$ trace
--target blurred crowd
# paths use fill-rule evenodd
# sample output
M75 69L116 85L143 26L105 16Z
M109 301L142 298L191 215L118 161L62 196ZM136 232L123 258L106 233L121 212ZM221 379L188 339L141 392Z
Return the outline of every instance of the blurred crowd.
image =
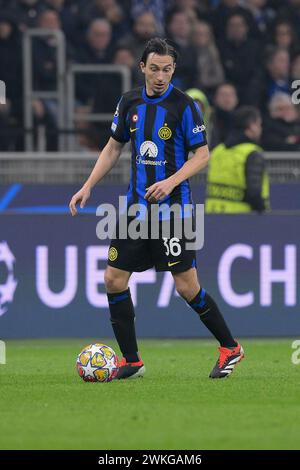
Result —
M36 27L64 32L67 45L67 63L125 65L130 70L132 87L143 84L143 77L138 68L141 55L147 41L154 36L168 37L180 53L173 81L174 85L187 92L200 103L208 129L210 147L214 147L223 140L231 129L233 112L239 105L252 105L260 108L264 120L262 144L267 151L287 151L300 150L300 126L299 107L292 102L292 82L300 77L300 0L0 0L0 79L6 83L6 105L0 105L0 150L22 150L24 146L23 109L22 34L28 28ZM76 81L76 105L79 113L112 113L121 93L121 82L117 76L81 75ZM33 40L33 66L34 86L36 90L54 90L57 85L56 42L53 37L47 36ZM32 103L35 127L42 122L54 135L57 128L57 107L53 101L36 99ZM80 143L83 148L100 148L109 134L109 124L88 124L83 120L81 124L83 132ZM57 149L57 138L48 138L47 150Z

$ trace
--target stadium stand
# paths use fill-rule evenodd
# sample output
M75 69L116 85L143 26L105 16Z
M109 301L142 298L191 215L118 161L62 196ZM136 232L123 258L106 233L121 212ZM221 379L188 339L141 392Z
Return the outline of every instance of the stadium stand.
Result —
M235 108L238 104L257 105L263 113L266 126L267 149L272 150L298 150L296 139L297 126L289 126L279 147L277 142L270 142L268 134L274 125L270 102L276 93L292 94L291 82L298 78L300 50L299 34L300 28L300 2L296 0L221 0L217 1L201 0L138 1L96 0L87 3L82 0L0 0L0 79L7 84L7 104L1 107L0 114L1 131L0 150L16 152L26 150L55 151L96 150L103 145L107 137L107 124L124 86L119 70L101 73L101 68L80 74L77 69L74 96L68 94L68 78L74 65L122 65L130 75L125 87L140 85L142 78L135 69L147 40L156 35L167 37L174 42L181 53L173 83L181 89L198 88L206 94L213 108L212 115L215 138L231 123L227 111L222 112L218 104L218 95L224 84L229 83L237 98L233 100ZM22 47L29 35L31 40L27 49ZM70 109L76 109L77 119L69 115ZM300 111L296 108L294 121L298 123ZM34 90L44 91L44 95L31 95ZM91 114L102 115L101 119L87 117ZM28 90L24 89L25 80L30 81ZM110 83L110 93L103 93ZM211 142L211 147L218 143L218 139ZM75 102L69 104L67 96ZM57 90L58 96L50 95Z

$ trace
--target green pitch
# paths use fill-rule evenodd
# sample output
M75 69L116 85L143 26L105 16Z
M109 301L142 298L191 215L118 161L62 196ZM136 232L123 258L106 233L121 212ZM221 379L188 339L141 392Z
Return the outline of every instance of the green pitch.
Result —
M93 341L89 340L59 340L7 341L7 365L0 365L0 449L229 449L300 449L300 367L291 363L292 340L242 340L246 357L238 366L230 378L213 381L208 379L208 375L217 358L216 344L212 341L190 340L140 341L140 348L148 371L143 379L106 383L83 383L74 368L76 356L83 347ZM119 351L112 340L101 340Z

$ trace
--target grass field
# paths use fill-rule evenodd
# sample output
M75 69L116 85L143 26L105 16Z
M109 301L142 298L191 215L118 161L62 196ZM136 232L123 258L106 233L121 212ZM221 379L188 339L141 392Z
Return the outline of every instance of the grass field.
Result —
M64 340L7 341L7 365L0 365L0 449L200 449L300 449L300 367L291 363L291 340L242 340L246 356L230 378L213 381L208 379L208 375L217 358L216 343L209 341L197 340L144 340L139 343L148 373L143 379L106 383L83 383L74 368L77 353L92 340ZM118 350L113 340L105 340L106 343Z

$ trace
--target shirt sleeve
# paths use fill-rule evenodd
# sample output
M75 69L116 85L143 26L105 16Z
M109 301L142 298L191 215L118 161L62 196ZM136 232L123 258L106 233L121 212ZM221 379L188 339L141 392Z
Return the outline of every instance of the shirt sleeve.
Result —
M262 212L266 210L265 202L262 196L262 187L263 175L265 167L264 157L258 152L254 151L248 156L245 169L246 177L246 188L245 201L250 204L253 210L260 212Z
M116 109L111 126L111 136L120 143L124 143L130 141L130 135L129 131L127 109L123 95L117 105Z
M206 133L205 127L201 111L197 103L193 101L185 108L183 115L182 122L183 133L185 138L187 150L194 150L199 147L203 146L207 144Z

